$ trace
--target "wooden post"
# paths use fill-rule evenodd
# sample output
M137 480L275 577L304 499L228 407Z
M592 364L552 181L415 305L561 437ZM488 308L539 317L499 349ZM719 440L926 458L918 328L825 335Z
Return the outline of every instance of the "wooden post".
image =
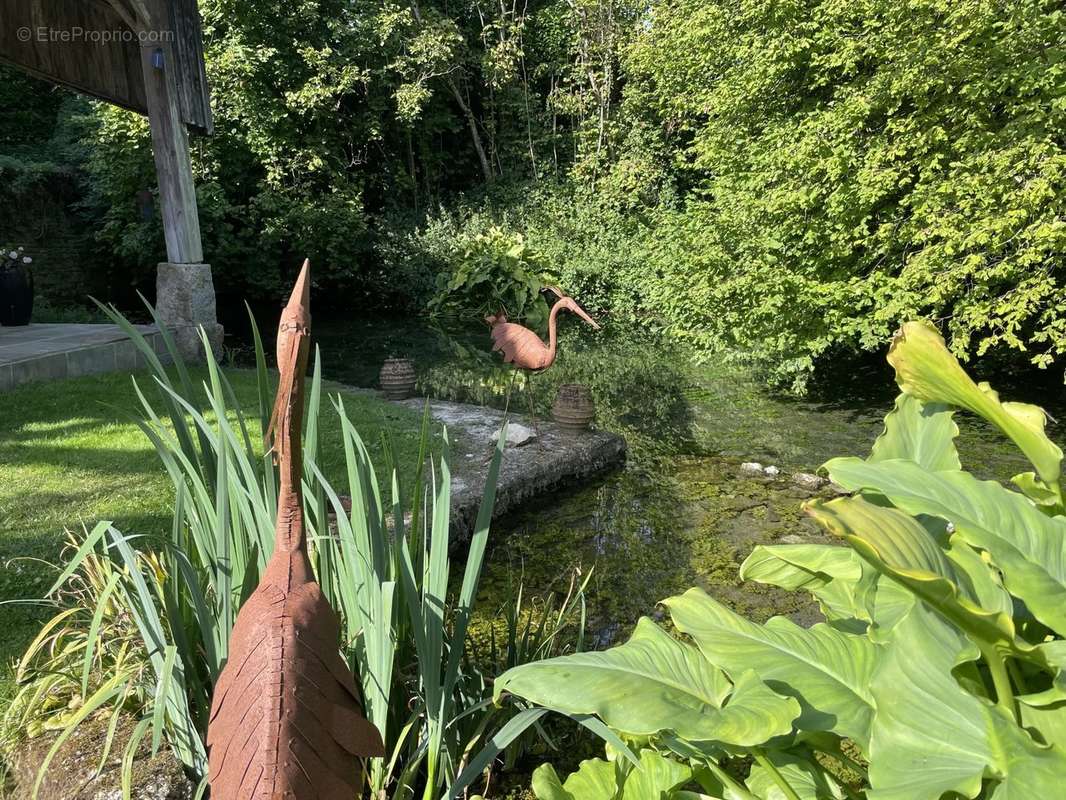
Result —
M160 318L171 331L178 348L186 360L202 360L205 354L200 335L201 329L206 333L216 357L220 356L223 331L217 320L215 299L210 265L203 262L203 253L188 141L188 132L183 119L178 86L180 65L176 56L174 21L170 12L170 0L140 0L135 4L147 32L155 35L141 37L141 59L168 261L157 266L156 308Z
M179 104L173 34L163 0L152 0L147 4L151 15L147 28L160 34L157 41L145 41L141 43L142 64L168 261L177 264L195 264L204 262L194 183L191 168L187 131L183 123Z

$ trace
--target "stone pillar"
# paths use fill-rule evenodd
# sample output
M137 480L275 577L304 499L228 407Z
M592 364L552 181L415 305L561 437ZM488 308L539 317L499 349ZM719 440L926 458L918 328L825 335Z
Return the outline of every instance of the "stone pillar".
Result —
M205 355L198 328L203 327L207 334L215 359L221 358L222 352L223 327L217 321L215 297L210 264L180 264L163 262L158 264L157 275L156 309L160 318L171 332L182 356L187 362L205 361Z

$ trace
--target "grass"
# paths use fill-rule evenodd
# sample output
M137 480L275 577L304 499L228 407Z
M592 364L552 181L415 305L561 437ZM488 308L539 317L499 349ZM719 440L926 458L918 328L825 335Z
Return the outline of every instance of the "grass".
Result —
M120 373L26 386L0 396L0 602L40 597L56 576L41 561L59 562L68 530L92 526L101 519L112 520L120 530L130 533L162 533L170 530L173 490L152 446L128 415L139 409L129 374ZM376 464L384 465L381 440L388 433L399 464L412 464L417 458L420 415L366 393L351 392L326 381L323 394L342 394L348 414L362 435ZM0 606L0 703L11 693L12 665L35 634L44 616L40 609L8 602ZM344 465L338 417L325 396L321 421L319 462L330 480L339 484ZM260 439L255 373L249 370L227 370L239 403L248 413L253 440ZM153 403L155 385L148 372L132 375ZM197 384L207 375L204 369L191 371Z

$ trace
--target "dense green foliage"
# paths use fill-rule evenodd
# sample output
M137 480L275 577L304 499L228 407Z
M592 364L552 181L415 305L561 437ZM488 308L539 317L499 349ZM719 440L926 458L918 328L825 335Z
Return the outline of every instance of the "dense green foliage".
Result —
M527 246L521 235L509 236L496 227L490 227L486 233L456 237L438 274L436 291L428 305L430 312L480 316L485 319L503 314L506 319L521 321L536 329L544 329L550 309L539 293L544 289L546 276L538 255Z
M707 352L722 352L757 365L773 382L801 389L821 357L880 346L902 319L924 316L943 321L954 353L964 357L991 353L1048 367L1066 352L1061 253L1066 245L1066 13L1055 0L916 0L699 2L695 0L532 0L524 5L363 0L202 0L216 134L193 145L206 250L224 295L271 297L281 274L309 254L322 282L344 291L333 296L422 309L441 275L459 270L464 251L440 236L523 235L567 291L595 310L665 328ZM88 149L73 166L88 178L80 208L98 221L98 244L129 273L146 278L163 251L157 215L136 198L154 183L146 125L128 113L99 107L77 137ZM54 100L39 100L41 115L26 118L25 132L44 131Z
M681 637L674 637L645 617L627 642L606 651L574 654L511 669L496 681L496 698L508 693L571 715L595 714L619 736L659 752L649 756L665 779L660 791L672 792L691 778L712 798L839 800L844 797L934 800L947 796L994 798L1052 795L1066 767L1066 695L1063 690L1066 578L1066 508L1063 503L1062 450L1045 435L1043 410L1029 404L1002 402L987 384L974 384L929 325L909 322L898 335L888 355L902 392L868 458L833 458L825 470L853 495L807 502L807 513L847 545L795 544L756 547L740 569L743 577L790 590L806 590L817 600L826 621L806 629L781 616L755 625L697 587L664 602ZM955 447L957 410L977 414L1012 441L1035 470L1012 478L1020 492L965 472ZM561 785L551 768L539 769L533 785L540 800L616 800L629 796L621 758L635 759L609 738L616 766L591 760ZM749 771L728 762L739 755L753 759Z
M1058 3L1029 0L1005 6L995 2L820 2L709 4L683 0L657 7L652 27L630 52L634 71L644 79L633 92L677 132L684 161L679 180L692 182L691 206L661 227L658 264L663 280L654 297L672 320L707 346L725 344L750 352L781 378L807 370L809 361L839 344L877 348L901 320L918 315L946 320L956 353L981 354L992 348L1027 348L1036 363L1045 365L1066 351L1061 253L1066 245L1066 16Z
M13 692L13 663L38 632L42 618L38 610L11 601L40 596L46 588L47 574L37 567L38 559L55 561L63 547L66 531L79 531L101 519L111 519L119 530L159 536L171 528L174 491L149 440L141 433L130 414L136 405L128 372L69 379L61 383L31 383L2 394L0 426L0 579L0 707ZM349 417L364 436L380 480L388 479L382 443L387 436L398 463L410 463L419 453L419 414L369 395L326 383L325 389L342 397ZM334 414L322 414L318 464L331 482L339 483L345 472L340 419ZM234 392L233 404L244 411L252 440L261 438L256 373L243 369L226 370ZM142 370L133 374L150 397L157 397L151 376ZM190 378L197 387L209 378L205 367L190 367ZM106 322L102 313L97 319L66 319L71 322Z

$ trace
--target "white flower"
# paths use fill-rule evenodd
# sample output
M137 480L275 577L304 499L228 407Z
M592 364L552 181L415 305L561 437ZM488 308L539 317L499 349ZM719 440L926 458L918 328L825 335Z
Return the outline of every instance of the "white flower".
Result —
M18 252L14 250L13 250L8 253L8 257L12 259L17 259L18 257Z
M24 256L22 259L22 262L27 265L32 263L32 258L28 256Z

